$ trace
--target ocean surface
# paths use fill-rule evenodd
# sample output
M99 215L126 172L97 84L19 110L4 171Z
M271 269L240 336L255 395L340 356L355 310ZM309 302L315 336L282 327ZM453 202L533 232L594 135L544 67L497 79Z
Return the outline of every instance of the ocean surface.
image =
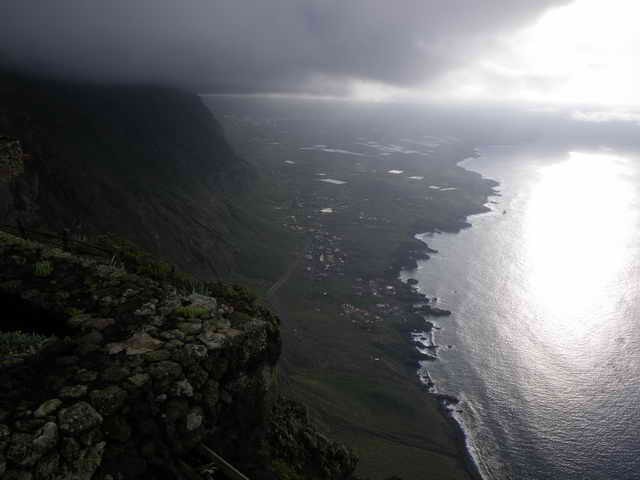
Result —
M436 343L444 347L439 349L440 361L424 364L440 392L456 395L463 400L456 415L467 431L469 447L485 479L546 480L640 480L640 158L637 154L607 149L557 149L534 146L493 146L480 149L481 157L464 161L461 165L500 182L499 195L490 199L491 212L469 218L472 227L455 234L435 233L421 237L438 252L412 272L404 272L402 276L417 278L422 292L438 298L437 305L454 311L453 316L437 321Z

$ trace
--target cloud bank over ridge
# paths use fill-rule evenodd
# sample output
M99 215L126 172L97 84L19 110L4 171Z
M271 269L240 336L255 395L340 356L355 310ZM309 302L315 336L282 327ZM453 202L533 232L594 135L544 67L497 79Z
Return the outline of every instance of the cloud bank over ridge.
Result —
M459 67L491 47L494 35L520 27L533 21L548 8L566 4L567 0L493 0L489 2L473 0L185 0L5 0L0 8L3 26L0 32L0 65L94 81L149 82L176 85L204 92L288 92L341 95L352 81L368 82L408 89L429 82L452 68Z

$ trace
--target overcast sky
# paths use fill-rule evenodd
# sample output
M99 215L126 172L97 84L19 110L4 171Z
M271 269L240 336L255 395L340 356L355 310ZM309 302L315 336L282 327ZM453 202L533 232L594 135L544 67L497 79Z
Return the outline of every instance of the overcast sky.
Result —
M639 37L635 27L640 11L633 0L187 0L1 0L0 61L16 66L93 80L160 83L181 86L204 92L270 92L352 96L367 99L420 97L519 101L624 104L640 99L633 90L638 78L634 61Z

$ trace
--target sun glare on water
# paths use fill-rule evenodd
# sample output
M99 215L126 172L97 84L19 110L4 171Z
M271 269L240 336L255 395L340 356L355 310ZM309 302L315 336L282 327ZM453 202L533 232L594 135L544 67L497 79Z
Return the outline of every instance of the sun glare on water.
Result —
M557 336L560 332L564 343L579 342L592 334L598 323L605 321L612 302L607 292L617 283L626 280L625 272L638 218L633 204L636 200L635 190L628 176L627 158L610 153L592 153L570 152L567 160L542 169L539 180L534 188L526 213L525 230L525 268L528 273L530 301L536 306L541 329L547 329Z

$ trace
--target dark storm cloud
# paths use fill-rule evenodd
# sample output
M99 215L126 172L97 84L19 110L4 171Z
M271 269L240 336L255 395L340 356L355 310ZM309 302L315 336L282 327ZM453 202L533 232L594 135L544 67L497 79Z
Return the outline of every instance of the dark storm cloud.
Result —
M0 60L6 65L94 80L115 81L158 82L179 85L205 91L293 91L336 92L346 79L370 80L400 86L410 86L426 81L450 67L463 64L486 47L492 34L530 22L547 7L567 3L567 0L3 0L0 6Z

